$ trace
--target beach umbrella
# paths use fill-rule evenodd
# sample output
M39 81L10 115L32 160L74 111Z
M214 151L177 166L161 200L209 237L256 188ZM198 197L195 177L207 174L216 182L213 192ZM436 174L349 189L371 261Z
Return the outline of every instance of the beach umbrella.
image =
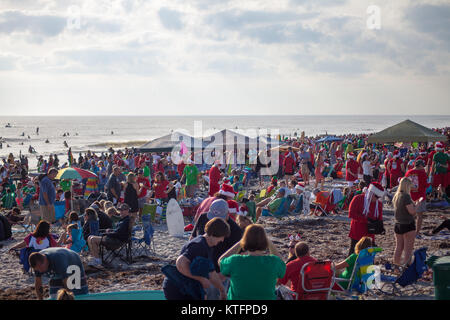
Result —
M274 150L287 151L290 146L292 149L292 151L298 152L300 149L296 147L288 145L283 145L279 146L271 148L271 150Z
M73 167L69 167L67 168L59 169L56 179L67 179L71 180L78 179L82 179L98 177L97 175L90 171L78 168Z
M320 139L316 141L316 143L327 142L332 142L343 141L343 138L341 138L334 136L327 136L325 137Z
M63 179L72 180L90 178L98 178L98 176L92 172L87 170L82 169L73 167L67 167L69 168L64 168L59 170L57 175L55 179ZM71 188L72 199L71 202L71 208L73 208L73 185L72 183Z

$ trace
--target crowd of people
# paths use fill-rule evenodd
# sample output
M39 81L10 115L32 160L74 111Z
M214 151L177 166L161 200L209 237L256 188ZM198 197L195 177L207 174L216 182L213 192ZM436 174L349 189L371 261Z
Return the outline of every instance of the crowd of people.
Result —
M286 197L293 198L289 209L298 213L317 214L316 210L296 210L303 207L307 191L311 188L311 201L317 201L326 190L325 181L335 179L346 183L340 203L333 211L346 210L351 221L349 234L350 242L347 260L335 262L335 269L342 270L341 277L346 278L351 273L357 254L366 247L376 246L375 235L383 232L383 202L392 202L395 214L395 251L392 264L402 266L410 264L416 237L420 236L426 201L448 201L449 187L449 141L427 144L397 145L367 144L367 135L345 135L330 143L317 143L311 138L294 136L281 139L284 143L279 153L279 171L270 178L261 174L262 162L251 163L251 153L247 153L246 164L229 166L217 161L210 167L193 163L194 157L185 157L181 163L175 164L168 153L144 153L134 149L99 154L88 152L76 159L69 153L67 163L61 164L56 154L45 161L42 156L38 163L38 175L30 175L26 157L15 159L11 154L0 167L0 188L3 213L0 220L0 240L11 238L11 225L31 223L31 216L22 214L33 207L39 208L40 220L35 229L22 241L12 246L11 251L21 250L21 262L25 270L34 269L37 298L43 298L41 276L51 271L50 292L53 297L70 297L71 292L67 291L68 265L78 265L82 275L82 289L72 291L75 295L88 293L86 278L80 256L81 252L89 252L91 266L102 265L100 247L114 248L127 241L132 226L139 222L145 204L151 201L167 202L171 199L194 198L204 189L204 199L196 209L191 237L181 250L174 267L162 270L165 276L163 288L166 299L277 299L276 285L289 285L293 292L299 291L298 274L304 264L315 261L307 244L299 239L290 239L290 256L284 260L259 223L264 215L276 213ZM56 179L59 170L69 166L94 172L96 177L74 180ZM65 216L57 222L54 204L59 201L65 202ZM74 203L76 199L90 200L82 212ZM62 226L63 234L51 234L51 225ZM436 130L450 137L450 128ZM267 191L266 196L260 197L260 189ZM236 197L244 190L244 197Z

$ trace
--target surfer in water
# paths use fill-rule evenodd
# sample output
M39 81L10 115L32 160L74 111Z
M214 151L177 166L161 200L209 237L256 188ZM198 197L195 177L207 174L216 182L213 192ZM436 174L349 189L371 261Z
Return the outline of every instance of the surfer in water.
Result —
M39 135L39 127L37 127L36 130L36 134Z
M114 133L115 132L111 131L111 135L114 135Z
M64 145L67 149L68 147L68 145L66 141L64 141Z
M48 139L44 142L46 143L50 143L50 141Z

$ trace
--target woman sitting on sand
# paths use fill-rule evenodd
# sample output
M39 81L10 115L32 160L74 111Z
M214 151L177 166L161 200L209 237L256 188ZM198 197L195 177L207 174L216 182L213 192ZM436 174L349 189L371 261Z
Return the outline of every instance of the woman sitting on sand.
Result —
M275 287L278 279L281 279L285 274L286 266L276 248L267 236L263 227L258 224L252 224L246 228L242 239L220 257L219 261L221 273L225 276L230 277L230 287L228 293L228 300L276 300ZM242 248L247 254L240 255L239 253ZM270 252L269 256L265 253L268 248Z

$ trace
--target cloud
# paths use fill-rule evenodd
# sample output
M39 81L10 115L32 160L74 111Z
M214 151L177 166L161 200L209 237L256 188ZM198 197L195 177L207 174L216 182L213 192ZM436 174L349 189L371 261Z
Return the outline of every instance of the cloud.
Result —
M407 10L405 16L406 20L410 22L415 29L420 32L425 33L446 46L448 48L450 48L450 5L446 4L438 5L422 4L420 5L415 5Z
M134 74L144 76L154 75L162 70L162 66L159 62L159 55L157 51L153 50L135 50L112 48L113 49L99 48L84 48L86 49L68 50L59 50L54 53L53 58L53 69L63 71L74 73L97 73Z
M170 30L179 30L183 29L184 25L182 21L182 15L179 11L173 10L166 8L161 8L158 12L159 17L161 22L164 27Z
M66 25L66 18L52 15L28 15L18 11L5 11L0 14L0 33L4 33L6 34L18 32L23 32L35 34L39 36L52 37L56 36L62 32Z
M17 58L11 55L0 54L0 71L8 71L16 69L17 59Z

